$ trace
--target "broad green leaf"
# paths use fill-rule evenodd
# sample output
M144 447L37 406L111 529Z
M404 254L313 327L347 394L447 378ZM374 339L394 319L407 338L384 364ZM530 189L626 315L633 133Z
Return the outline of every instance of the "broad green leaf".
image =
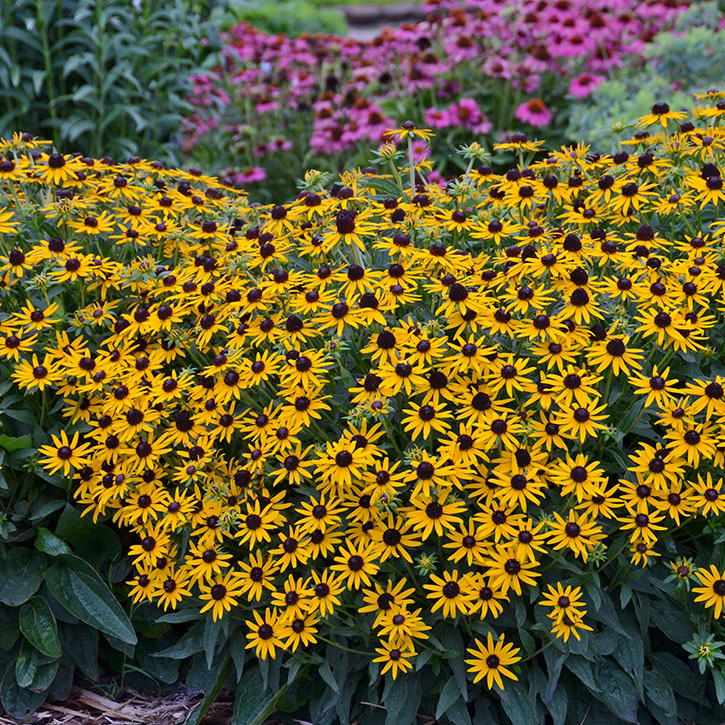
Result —
M440 693L435 715L436 719L439 719L452 705L456 700L460 698L460 692L455 677L451 677L445 684Z
M37 667L30 689L35 692L41 693L46 691L52 684L59 668L60 659L53 659L52 661L42 663Z
M26 640L22 640L19 652L15 662L15 676L18 686L22 688L29 688L33 681L38 667L41 663L41 659L42 655Z
M535 708L531 698L527 694L519 684L505 680L504 685L504 689L500 695L505 713L513 725L529 725L538 721Z
M637 714L638 697L634 683L626 673L608 661L604 661L600 666L598 672L598 679L602 693L601 700L613 713L626 722L634 724L638 723Z
M255 667L244 675L237 689L233 718L234 725L261 725L267 717L273 713L275 708L275 702L286 692L288 685L282 686L277 692L271 693L264 688L262 676L259 668Z
M18 437L14 437L2 434L0 436L0 446L7 451L11 452L32 447L32 441L31 436L27 435Z
M324 681L336 694L340 694L340 688L333 674L329 663L326 660L319 669L319 674Z
M46 582L53 595L64 608L84 622L129 644L136 644L137 638L130 621L112 593L90 565L78 557L68 554L57 557L56 563L48 569L45 575Z
M675 696L669 683L663 674L657 670L647 670L644 674L644 685L647 696L656 704L660 707L669 715L675 715L677 711Z
M60 516L54 534L73 547L76 555L89 563L94 569L98 570L105 566L122 552L119 539L111 529L99 524L95 524L89 519L81 518L77 510L68 504Z
M19 627L25 638L38 650L49 657L58 658L62 653L58 632L57 623L47 601L41 596L35 595L26 604L21 607L19 614Z
M441 630L440 639L445 649L455 652L456 656L447 661L453 672L461 694L464 700L468 700L468 694L465 663L463 662L465 650L461 633L452 625L447 625Z
M16 641L19 634L18 615L18 608L5 606L0 604L0 652L9 650Z
M173 645L151 655L155 657L164 657L172 659L185 659L194 654L204 651L204 623L200 622L196 624Z
M422 697L422 689L419 679L399 678L394 681L382 703L388 709L385 725L414 725L417 719L417 715Z
M51 556L57 556L61 554L70 554L71 550L67 544L47 529L43 527L38 527L36 535L35 544L36 549Z
M26 602L37 590L42 582L43 572L46 560L43 554L30 548L14 547L9 550L5 559L0 560L0 601L10 606L18 606Z
M24 689L19 686L16 680L14 668L10 667L5 673L0 690L0 695L3 705L10 716L19 719L26 719L41 705L45 698L45 695L41 693L36 693L29 689Z
M61 624L60 629L60 635L63 652L69 656L75 666L90 680L97 680L99 676L98 655L98 649L99 635L97 630L86 625L80 624L75 625Z

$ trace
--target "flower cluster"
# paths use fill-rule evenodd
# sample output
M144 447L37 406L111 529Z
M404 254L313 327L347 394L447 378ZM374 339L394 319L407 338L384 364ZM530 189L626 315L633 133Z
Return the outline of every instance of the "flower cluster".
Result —
M248 645L262 660L314 644L342 612L355 612L361 646L373 646L382 672L406 673L443 619L462 625L469 638L470 671L491 686L515 674L520 649L491 629L503 612L529 605L544 640L586 637L594 628L587 589L613 560L623 567L662 567L683 583L697 575L696 598L720 616L725 598L725 573L677 536L686 523L719 518L725 507L720 471L725 463L725 379L717 366L722 357L725 272L722 223L725 94L703 96L691 119L659 102L623 151L604 157L583 146L565 147L533 162L540 145L518 132L509 144L521 162L501 175L471 157L467 171L445 188L429 184L415 167L413 144L431 136L408 122L392 133L409 149L379 154L379 171L348 171L326 189L313 174L292 203L261 206L198 172L172 171L135 157L124 163L51 153L29 135L19 135L0 146L0 296L0 350L18 390L58 417L37 456L48 473L69 478L85 515L132 532L130 597L168 609L182 606L248 621ZM676 555L698 556L696 567Z
M544 0L510 3L491 0L442 1L426 3L427 20L387 32L369 42L323 35L294 38L266 34L245 23L232 28L226 36L221 65L210 74L194 76L192 103L196 109L185 125L185 148L199 156L207 150L210 163L224 157L239 165L239 156L253 170L260 164L272 165L290 143L300 144L297 156L336 157L380 140L393 119L413 118L432 127L466 134L506 133L517 120L532 127L548 126L567 95L579 99L589 94L626 55L637 55L660 31L670 28L688 2L643 2L639 0L579 1ZM226 177L242 184L260 180L260 175L228 169Z

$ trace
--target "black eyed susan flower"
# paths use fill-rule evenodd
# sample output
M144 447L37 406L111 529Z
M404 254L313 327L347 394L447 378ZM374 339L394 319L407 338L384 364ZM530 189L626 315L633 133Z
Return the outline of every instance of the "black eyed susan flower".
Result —
M572 616L565 614L558 620L553 620L551 630L558 638L562 638L567 643L572 633L577 640L581 640L581 631L593 631L593 628L583 622L582 617Z
M388 641L382 641L380 647L376 648L377 657L373 658L373 661L382 664L381 675L390 672L394 680L401 671L404 674L413 668L412 658L418 654L412 646L400 648Z
M557 512L552 512L555 520L549 533L548 540L554 550L567 548L584 561L588 560L589 552L597 546L605 537L600 526L593 523L583 514L577 514L574 510L570 510L567 519L562 518Z
M702 602L706 608L713 608L715 618L719 619L722 613L725 600L725 574L721 574L716 565L710 565L709 568L698 569L695 574L702 586L697 587L693 587L693 593L698 595L695 599L696 602Z
M444 529L452 531L463 523L459 515L467 509L462 502L453 500L446 491L441 497L419 496L411 500L412 508L408 512L408 516L416 531L420 533L422 539L426 540L434 533L439 537L443 535Z
M249 640L244 649L254 649L257 657L262 660L273 659L277 656L277 649L281 649L285 646L282 638L284 631L284 626L279 622L274 610L266 608L262 616L256 608L252 613L254 618L246 621L250 631L245 637Z
M315 613L301 613L298 617L285 619L286 625L282 627L281 637L285 637L284 648L291 652L295 652L300 646L307 647L317 642L318 625L319 619Z
M431 609L432 613L441 609L444 618L455 618L459 612L463 614L467 614L472 594L471 583L466 575L460 576L457 568L450 571L444 571L441 576L433 575L429 576L430 583L422 586L428 591L427 598L434 602Z
M207 611L211 611L213 621L220 619L234 606L238 606L238 598L241 593L235 572L229 571L224 576L213 580L206 585L202 590L200 594L200 599L205 602L204 606L200 609L200 613Z
M373 545L355 545L348 542L347 547L341 547L339 554L335 559L335 563L330 567L330 571L339 572L339 579L345 582L348 589L353 590L360 589L362 585L370 586L371 582L370 577L378 573L379 567L376 562L378 555L377 548Z
M474 675L474 684L484 678L487 686L490 690L495 683L499 689L504 689L502 676L515 681L519 678L509 667L522 660L518 654L520 650L509 642L505 642L505 635L501 634L495 644L491 631L487 636L487 640L485 646L480 640L474 639L475 647L466 649L471 658L464 661L469 665L468 671Z
M556 622L562 620L564 616L569 616L570 619L581 619L586 613L586 606L582 599L581 591L581 587L574 587L570 585L564 587L561 582L556 582L556 586L548 585L546 591L538 603L538 606L551 607L551 611L547 612L547 616Z
M522 583L531 586L536 586L536 579L541 573L534 570L538 562L532 562L525 559L521 559L511 550L504 549L492 553L490 557L485 563L488 568L486 573L493 585L499 588L505 595L511 588L518 595L522 594Z
M65 477L69 476L72 471L80 468L87 464L90 444L86 443L79 444L79 435L77 431L70 440L63 429L58 436L51 436L52 445L41 446L37 451L45 457L40 463L51 475L60 470Z

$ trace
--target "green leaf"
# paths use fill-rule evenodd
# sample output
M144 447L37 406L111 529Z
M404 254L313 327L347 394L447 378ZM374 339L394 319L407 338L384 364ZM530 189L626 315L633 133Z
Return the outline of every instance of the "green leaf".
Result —
M265 690L261 673L257 666L244 675L237 689L233 718L234 725L261 725L267 717L274 712L276 700L285 693L289 685L283 685L277 692L270 694Z
M29 689L35 692L42 693L50 688L58 672L60 659L53 659L52 661L43 663L37 667L35 675Z
M4 605L0 605L0 652L9 650L16 641L19 634L18 615L18 609L14 607L8 607Z
M40 660L41 654L26 640L22 640L20 650L15 662L15 676L18 686L22 688L28 688L32 683L37 669L41 662Z
M57 563L48 569L45 575L46 582L53 595L65 609L82 621L129 644L136 644L137 638L130 621L112 593L89 564L75 555L66 555L57 556Z
M461 633L452 625L448 625L441 631L440 640L445 649L453 651L457 655L447 661L450 666L456 679L461 694L464 700L468 700L468 692L465 665L463 659L463 654L465 650Z
M76 555L89 563L94 569L99 570L121 553L121 548L119 540L115 533L109 528L80 517L78 511L68 504L59 517L55 532L58 537L72 546Z
M462 698L459 697L447 711L445 717L454 725L471 725L472 722L465 703Z
M10 606L18 606L26 602L38 589L42 581L45 559L44 554L29 548L20 547L10 549L5 559L0 561L0 601Z
M42 596L35 595L19 611L19 627L25 638L39 651L49 657L58 658L62 653L58 632L57 623L48 603Z
M16 680L14 670L11 666L5 673L0 690L0 696L3 705L10 716L19 719L26 719L41 705L45 698L45 695L41 693L36 693L29 689L24 689L19 686Z
M505 688L500 694L505 713L513 725L530 725L539 721L531 698L526 693L521 686L514 682L505 681Z
M616 715L622 720L629 723L638 724L637 713L638 698L634 683L626 673L608 661L604 661L599 668L598 679L603 696L601 701Z
M324 681L336 694L340 694L340 689L338 684L333 674L329 663L326 660L319 669L319 673Z
M98 656L98 646L99 636L97 630L82 624L72 625L62 624L60 628L60 634L63 652L68 655L73 663L85 677L91 680L97 680L99 676Z
M18 437L13 437L2 434L0 436L0 447L9 452L11 452L32 447L32 441L31 436L25 435Z
M657 670L647 670L644 674L644 684L647 696L670 716L676 714L677 708L674 694L671 686L663 674Z
M164 657L172 659L186 659L192 655L204 651L204 640L205 626L203 622L199 622L189 629L187 633L180 638L178 642L167 648L158 652L152 654L153 657Z
M222 631L225 620L220 620L214 621L212 617L208 617L205 622L204 641L204 650L208 667L211 670L215 650L219 635Z
M47 529L43 527L38 527L34 547L39 551L43 552L51 556L57 556L61 554L68 554L72 553L70 547L64 542Z
M717 669L713 669L712 673L715 686L717 699L719 704L725 703L725 674L723 674L722 670ZM649 688L648 693L649 695Z
M439 719L452 705L456 700L460 698L460 692L455 677L451 677L446 683L442 689L439 697L435 715L436 719Z
M417 719L417 715L422 697L422 688L419 679L399 678L392 683L386 698L384 695L382 704L387 708L387 714L385 725L414 725Z

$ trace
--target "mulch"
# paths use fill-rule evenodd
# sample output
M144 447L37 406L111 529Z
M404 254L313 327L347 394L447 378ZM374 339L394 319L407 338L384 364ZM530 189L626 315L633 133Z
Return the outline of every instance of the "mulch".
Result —
M47 702L27 720L23 721L0 717L0 725L17 725L22 722L38 725L180 725L185 722L190 710L202 700L203 694L180 687L162 697L152 697L127 689L120 693L117 701L92 691L78 688L72 690L68 699L63 702ZM230 725L234 702L220 697L209 710L204 720L204 725Z

